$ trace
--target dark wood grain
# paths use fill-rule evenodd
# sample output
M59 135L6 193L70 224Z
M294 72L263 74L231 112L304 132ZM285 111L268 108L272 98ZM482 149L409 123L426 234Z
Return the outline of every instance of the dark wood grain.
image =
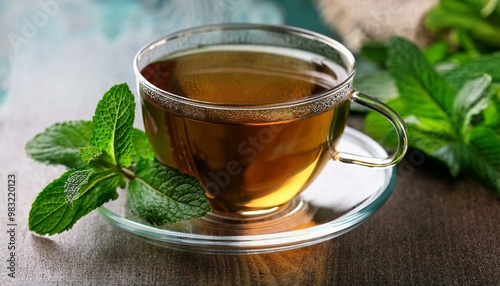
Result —
M391 196L384 206L363 224L350 232L326 242L297 250L258 255L228 256L188 253L163 248L145 243L129 236L113 228L101 219L95 212L81 221L70 231L60 235L48 238L36 236L27 231L27 227L20 225L18 258L19 263L18 276L14 281L17 285L369 285L500 285L500 200L490 191L471 177L463 175L453 179L437 164L416 151L410 151L398 168L398 181ZM37 191L47 182L24 180L23 190L33 190L29 196L26 192L20 211L20 224L25 220L29 206ZM350 125L361 129L362 121L354 116ZM49 171L45 176L54 176Z

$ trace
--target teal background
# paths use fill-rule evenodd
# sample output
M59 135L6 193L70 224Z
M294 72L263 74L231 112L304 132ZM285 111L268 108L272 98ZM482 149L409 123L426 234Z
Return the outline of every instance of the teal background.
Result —
M0 34L2 38L0 42L0 106L4 109L8 108L6 103L18 87L30 87L40 92L53 92L54 86L66 83L66 87L56 88L74 96L82 94L102 94L103 89L117 83L124 82L134 85L134 76L132 70L132 60L135 54L142 46L156 38L183 28L222 22L236 22L284 24L310 29L331 36L335 35L322 23L313 1L305 0L212 0L87 0L83 1L69 0L44 0L12 1L0 0Z

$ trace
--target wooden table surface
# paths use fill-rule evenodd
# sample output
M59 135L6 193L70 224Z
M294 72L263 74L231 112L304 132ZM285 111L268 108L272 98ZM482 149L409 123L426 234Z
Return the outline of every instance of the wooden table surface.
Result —
M360 226L341 236L319 244L301 249L270 254L239 256L208 255L182 252L154 246L128 236L109 225L95 212L79 221L71 231L51 237L41 237L28 232L27 219L31 204L43 187L62 173L62 168L39 164L26 157L23 145L37 133L56 122L74 119L90 119L99 98L113 84L126 81L131 87L135 86L131 63L134 54L142 45L160 34L158 30L144 30L138 17L131 22L119 22L120 17L112 19L119 26L105 26L101 21L93 24L87 18L94 10L76 13L79 3L59 0L59 13L49 15L46 25L37 26L37 32L16 45L8 41L0 41L0 69L8 67L8 77L0 79L0 91L7 89L7 97L0 102L0 285L500 285L500 200L471 177L463 176L452 179L429 159L424 159L418 151L410 151L398 168L398 179L392 195L382 208ZM15 278L8 277L10 230L7 212L7 177L10 173L16 176ZM34 21L36 12L44 11L35 1L31 8L20 14L3 16L0 28L3 36L12 33L23 36L22 21ZM362 126L362 118L355 115L349 123L359 130ZM137 107L136 127L141 127L140 111ZM96 34L89 27L108 27ZM104 19L112 9L96 14ZM120 12L133 14L134 9ZM116 27L127 27L122 31Z
M6 169L3 161L2 178L6 177L5 171L16 174L18 180L17 247L16 254L17 262L16 279L8 277L4 262L0 285L500 285L500 201L472 178L465 176L453 180L437 170L435 163L420 160L420 154L410 152L398 168L398 179L392 195L383 207L359 227L337 238L312 246L296 250L269 254L233 256L187 253L154 246L128 236L109 225L95 212L78 222L71 231L51 237L40 237L27 231L26 220L30 205L40 188L60 172L59 168L45 166L26 160L26 165L9 165L14 168ZM7 257L6 246L8 239L6 231L2 231L2 260ZM359 128L362 118L355 118L350 122ZM8 132L4 125L2 132Z

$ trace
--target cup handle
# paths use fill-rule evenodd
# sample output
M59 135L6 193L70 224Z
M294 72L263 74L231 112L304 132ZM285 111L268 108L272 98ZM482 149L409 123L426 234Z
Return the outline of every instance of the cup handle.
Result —
M336 151L332 157L335 160L345 163L355 164L370 167L389 167L394 165L402 159L408 147L408 139L406 126L402 118L391 108L385 104L356 90L352 90L350 96L351 101L360 104L381 114L391 122L396 131L398 138L398 147L392 155L386 158L372 158L349 153L347 153Z

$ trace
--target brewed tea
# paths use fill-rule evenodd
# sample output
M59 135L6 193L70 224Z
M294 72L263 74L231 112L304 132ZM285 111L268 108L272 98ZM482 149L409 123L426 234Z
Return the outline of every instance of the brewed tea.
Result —
M305 117L292 115L292 110L266 111L266 118L272 116L274 120L261 120L262 116L256 115L256 119L238 121L237 115L227 119L222 115L214 120L204 120L202 114L185 115L161 103L161 99L141 91L145 129L151 144L159 160L196 177L201 181L215 211L252 210L270 208L288 202L307 186L329 160L347 120L349 99L342 100L334 108L316 113L312 112ZM141 74L153 85L176 96L188 99L201 104L215 103L224 106L250 109L254 106L273 105L302 100L321 93L343 82L347 77L347 72L339 66L310 54L300 53L290 50L273 50L240 46L224 46L168 57L152 63L142 69Z

